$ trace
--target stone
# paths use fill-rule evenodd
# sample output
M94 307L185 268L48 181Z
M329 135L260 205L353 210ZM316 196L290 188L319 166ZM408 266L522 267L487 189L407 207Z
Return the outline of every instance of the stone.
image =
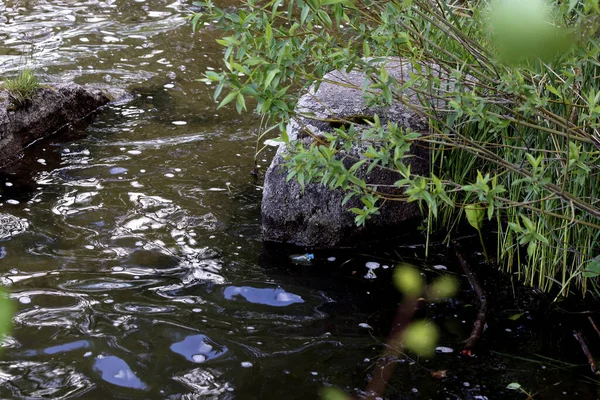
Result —
M103 88L82 86L72 83L51 85L43 85L25 105L18 107L12 103L9 93L5 90L0 90L0 169L22 158L24 148L41 138L48 136L68 125L81 120L103 106L124 96L125 92L117 89L109 90Z
M303 193L300 185L293 179L286 183L285 156L287 152L286 144L281 144L265 176L261 211L263 240L313 247L335 247L354 244L366 239L375 240L405 233L420 221L421 216L418 204L390 200L381 206L380 213L367 221L366 225L357 227L354 221L355 215L347 210L351 207L363 207L358 198L354 198L344 207L341 203L346 194L340 189L332 190L318 183L307 184ZM288 128L288 135L291 141L302 140L307 147L313 138L303 133L305 128L317 135L334 130L334 126L323 120L341 118L353 118L358 115L367 118L378 113L382 125L390 121L395 122L400 126L418 132L428 132L427 121L404 104L396 103L388 107L368 107L362 95L361 88L365 80L364 73L357 71L344 72L334 71L325 75L325 80L342 83L343 85L325 82L315 92L314 87L299 99L296 110L301 115L311 114L311 118L299 117L291 121ZM410 156L403 161L410 165L412 174L428 176L430 168L429 149L424 142L412 146ZM386 71L400 82L407 80L414 69L410 64L398 59L391 59L386 62ZM393 171L376 168L364 178L369 184L392 185L402 177ZM419 104L415 93L407 89L404 94L415 104ZM400 188L387 189L396 194L401 193ZM353 148L351 152L360 153L360 149Z

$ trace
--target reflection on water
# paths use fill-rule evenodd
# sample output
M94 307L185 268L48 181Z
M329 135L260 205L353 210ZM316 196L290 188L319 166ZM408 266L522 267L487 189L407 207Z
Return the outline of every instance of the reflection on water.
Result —
M232 300L239 296L252 303L267 305L279 307L287 306L294 303L304 303L304 300L299 296L295 294L289 293L280 288L275 289L261 288L262 289L245 286L243 287L228 286L224 291L224 297L227 299Z
M318 254L306 264L291 263L289 256L300 251L276 246L267 252L260 240L259 215L260 186L251 175L258 122L253 114L240 116L227 109L216 111L211 87L194 80L207 68L219 68L222 51L214 42L214 29L193 35L185 19L191 4L183 1L139 0L41 0L0 2L0 72L13 73L27 63L48 79L129 87L135 95L131 101L114 105L103 111L83 134L75 130L39 143L29 150L22 165L0 175L0 282L9 287L17 308L13 334L1 341L0 398L106 399L110 398L177 399L314 399L321 385L337 385L355 393L363 387L385 339L398 297L390 285L389 271L377 272L377 279L365 280L367 258L348 251ZM431 364L408 357L399 361L399 374L391 388L391 398L475 398L491 393L507 399L504 387L514 379L505 371L522 367L513 359L487 360L486 383L463 384L473 378L473 369L458 367L447 385L431 381L430 368L446 368L450 355L443 354ZM444 333L442 346L458 348L468 333L472 309L458 301L437 309L436 318ZM524 353L530 351L519 329L502 337ZM264 170L268 159L259 157ZM412 248L404 260L415 256ZM542 372L532 371L534 381Z

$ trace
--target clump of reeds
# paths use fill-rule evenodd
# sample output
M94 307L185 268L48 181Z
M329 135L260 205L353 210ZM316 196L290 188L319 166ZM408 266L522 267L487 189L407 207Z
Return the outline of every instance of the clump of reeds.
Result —
M2 84L2 88L8 91L9 94L14 105L19 108L25 106L31 99L36 92L40 87L40 82L32 69L25 69L13 78L4 80Z
M300 88L323 82L325 73L334 70L362 70L369 78L361 88L370 105L400 102L427 119L429 130L416 135L395 126L374 124L368 134L369 150L349 169L337 159L350 142L364 140L367 134L354 135L352 128L339 130L325 141L317 139L311 147L296 146L287 160L291 173L305 183L316 181L362 197L364 209L354 208L358 223L365 223L384 201L415 201L421 203L428 231L444 230L450 238L464 217L479 230L486 223L498 231L497 250L498 264L527 283L548 290L558 287L565 296L573 287L583 294L591 287L600 296L597 283L600 272L600 173L600 90L596 89L600 74L598 29L600 10L594 2L511 1L497 9L504 15L483 15L488 2L471 1L407 0L403 1L299 0L258 2L247 0L240 11L228 12L217 8L209 1L202 3L206 11L193 17L196 28L214 22L230 35L217 41L226 48L224 72L207 71L205 81L216 85L215 98L226 88L230 90L219 106L235 101L239 111L245 109L245 96L256 100L256 110L281 130L282 139L288 141L285 126L293 115ZM394 169L404 177L395 184L404 190L405 196L390 197L355 174L363 166ZM410 147L426 142L432 151L432 167L430 176L411 175L406 156ZM386 72L384 59L401 58L409 62L414 70L408 82L399 82ZM489 31L499 21L506 37L495 45ZM517 15L518 27L509 20L513 8L526 3L528 15Z

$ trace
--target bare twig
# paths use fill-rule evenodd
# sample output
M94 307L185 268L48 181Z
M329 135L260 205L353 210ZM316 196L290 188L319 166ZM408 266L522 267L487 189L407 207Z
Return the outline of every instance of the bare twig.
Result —
M378 361L375 370L366 390L367 394L366 400L375 400L383 395L397 363L394 361L403 350L402 335L403 331L410 322L415 312L425 307L426 303L424 299L416 299L407 299L399 305L385 349Z
M486 297L481 285L460 251L455 241L454 243L454 247L457 258L467 278L479 301L480 305L476 320L475 320L471 334L467 340L461 354L469 357L473 356L473 350L477 342L481 336L485 325L488 305Z
M588 360L592 373L596 375L600 375L600 373L597 368L596 362L588 347L586 342L581 333L582 332L574 331L573 330L573 334L576 339L579 343L584 353Z
M600 337L600 330L591 316L588 316L588 319L596 332Z

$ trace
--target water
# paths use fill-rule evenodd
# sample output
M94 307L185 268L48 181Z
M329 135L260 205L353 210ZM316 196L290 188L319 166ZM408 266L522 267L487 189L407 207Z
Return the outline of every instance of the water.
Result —
M207 68L219 69L222 50L214 43L215 31L211 26L195 36L185 21L190 3L175 1L9 1L0 5L0 71L11 73L29 64L47 79L128 87L134 94L133 100L106 108L87 129L76 128L30 147L24 161L0 176L0 212L20 218L27 231L11 237L0 236L0 280L8 287L17 307L14 332L2 342L0 365L0 398L281 399L314 399L322 385L335 385L356 393L364 389L387 336L399 297L390 284L390 269L368 269L365 262L391 263L399 258L393 251L361 255L357 251L319 252L307 263L293 263L290 257L304 250L262 244L258 219L262 184L250 175L259 122L253 114L238 115L227 107L217 111L211 87L196 81ZM535 353L562 358L579 350L566 346L554 349L569 333L564 329L549 340L536 337L551 322L521 323L506 319L514 310L498 311L495 329L504 336L489 338L489 349L511 355L487 352L472 362L456 357L475 313L469 292L448 305L434 307L429 313L441 325L444 350L432 362L403 356L388 394L389 398L522 398L522 394L504 389L514 380L539 391L565 379L551 363L525 363L515 355L534 357L530 344L536 342ZM594 390L594 385L582 381L582 369L570 376L572 385L558 387L552 392L567 397ZM452 371L444 381L432 380L430 372L445 367ZM402 256L406 261L422 255L421 248L408 248ZM259 157L263 172L271 154Z

